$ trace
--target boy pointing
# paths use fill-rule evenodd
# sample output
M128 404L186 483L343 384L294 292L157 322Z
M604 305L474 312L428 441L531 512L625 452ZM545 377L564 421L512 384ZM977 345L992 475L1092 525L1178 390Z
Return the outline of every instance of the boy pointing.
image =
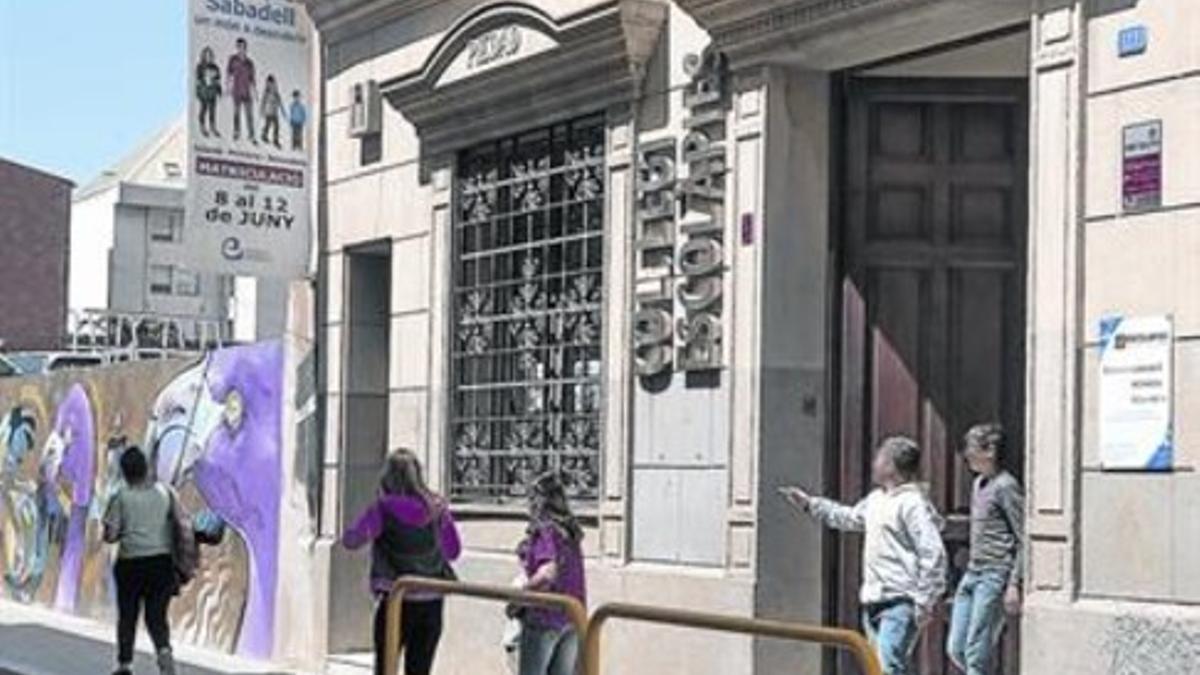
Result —
M796 507L829 528L864 533L862 584L860 595L865 633L877 650L885 673L889 675L913 675L912 655L921 633L932 617L945 591L947 558L940 532L943 521L919 484L920 451L915 441L902 437L892 437L881 442L872 464L872 481L878 487L856 505L850 506L810 495L798 487L782 488L781 493Z

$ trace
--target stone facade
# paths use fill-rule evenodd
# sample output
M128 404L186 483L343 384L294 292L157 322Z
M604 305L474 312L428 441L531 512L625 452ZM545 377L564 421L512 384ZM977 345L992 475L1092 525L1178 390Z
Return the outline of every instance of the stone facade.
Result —
M839 84L846 76L1028 78L1030 192L1026 321L1026 461L1030 569L1021 653L1022 671L1035 673L1190 672L1195 660L1195 583L1191 579L1189 471L1150 476L1101 473L1096 456L1097 323L1102 314L1175 314L1178 466L1191 468L1190 421L1194 292L1188 217L1196 207L1192 162L1195 54L1188 37L1200 10L1138 3L905 0L866 2L734 0L554 0L520 3L349 0L311 5L324 48L323 305L325 452L321 530L330 567L328 653L362 650L368 638L369 599L361 592L365 562L330 543L372 495L378 464L387 448L416 447L438 489L453 490L462 443L455 425L455 341L461 340L455 234L464 193L462 151L589 114L603 114L603 277L599 417L595 498L583 502L592 603L619 600L810 622L835 621L835 540L790 513L774 489L789 482L835 493L838 483L838 221ZM819 650L744 639L619 626L608 641L607 666L620 673L814 673L822 671ZM511 550L523 531L519 500L465 501L459 508L468 551L459 571L464 578L504 584L516 573ZM1163 207L1134 217L1120 213L1120 128L1147 117L1163 119L1166 142ZM499 612L468 602L451 604L441 673L501 673ZM1141 57L1117 59L1117 31L1137 22L1148 25L1153 44ZM719 94L697 87L697 67L723 53ZM374 87L380 92L380 133L361 134L353 118L370 112ZM665 212L649 208L681 193L720 204L697 215L690 200ZM701 341L710 369L691 350L700 325L720 327ZM706 124L714 131L699 148L688 132ZM664 265L655 250L676 250L679 260ZM696 322L696 306L712 315Z

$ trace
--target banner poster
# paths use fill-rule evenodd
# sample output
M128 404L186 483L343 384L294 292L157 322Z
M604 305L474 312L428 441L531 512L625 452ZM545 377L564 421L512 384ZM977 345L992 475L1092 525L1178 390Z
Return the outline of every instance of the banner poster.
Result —
M314 126L312 64L314 38L311 23L301 4L284 0L189 0L189 161L185 266L200 271L242 276L295 278L306 275L311 237L309 201L312 177Z
M1143 317L1108 317L1100 323L1100 413L1099 432L1101 465L1107 470L1142 471L1170 471L1174 465L1173 372L1174 329L1171 316L1147 316Z

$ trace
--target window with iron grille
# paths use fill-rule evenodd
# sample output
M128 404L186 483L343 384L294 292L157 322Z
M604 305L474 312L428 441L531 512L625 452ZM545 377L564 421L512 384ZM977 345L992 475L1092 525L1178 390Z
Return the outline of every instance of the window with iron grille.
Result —
M459 155L454 237L450 494L458 500L501 503L523 497L530 480L545 470L560 470L574 500L596 500L599 481L604 216L604 117L596 115L475 147Z

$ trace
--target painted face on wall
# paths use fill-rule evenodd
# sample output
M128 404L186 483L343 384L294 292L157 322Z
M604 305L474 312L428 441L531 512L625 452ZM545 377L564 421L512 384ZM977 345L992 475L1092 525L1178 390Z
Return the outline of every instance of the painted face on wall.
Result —
M22 406L13 407L4 418L0 427L0 448L3 452L3 469L0 473L5 476L14 476L18 474L21 467L33 449L35 444L36 420L32 414Z
M154 460L160 478L177 486L193 482L209 508L243 537L250 555L250 585L237 652L246 656L269 658L273 644L274 622L274 597L277 577L279 512L281 495L281 413L283 349L281 343L266 343L221 350L210 355L207 367L201 363L182 374L163 390L155 404L154 421L148 431L147 447L156 448Z
M0 472L0 541L3 545L4 582L10 593L19 600L27 601L33 598L41 584L50 555L51 515L43 502L37 473L29 471L35 448L36 417L24 407L17 405L6 414L0 427L0 450L4 454Z
M40 470L46 505L55 503L67 519L68 527L62 549L55 603L57 610L75 611L86 550L86 525L89 508L93 497L97 466L95 423L91 404L83 385L75 384L69 390L58 406L54 424L43 451Z
M76 384L70 388L58 407L54 425L43 450L40 471L42 479L45 483L58 486L63 490L63 500L72 506L87 506L92 500L97 465L95 424L91 404L83 386Z
M224 412L220 403L212 398L205 384L206 373L204 363L188 369L161 391L153 406L151 420L147 430L146 447L152 449L157 478L169 484L180 485L189 479L197 461L202 457L208 440L221 422Z

